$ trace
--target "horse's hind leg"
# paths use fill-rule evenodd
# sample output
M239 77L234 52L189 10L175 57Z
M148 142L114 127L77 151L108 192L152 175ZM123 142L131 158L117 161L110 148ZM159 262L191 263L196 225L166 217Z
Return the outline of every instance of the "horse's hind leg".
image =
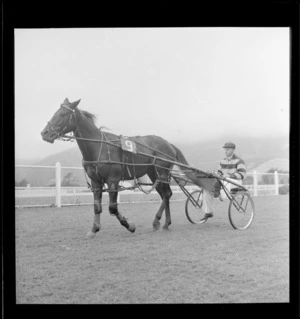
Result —
M162 214L165 208L165 204L163 200L162 202L159 208L159 209L156 214L152 225L154 230L155 231L159 229L160 227L160 220L162 216ZM155 183L156 179L156 174L154 170L152 169L147 172L147 173L153 184ZM163 198L161 190L161 183L158 183L157 187L156 185L156 190L159 194L160 195L162 200L164 199Z
M166 218L165 223L163 227L163 229L168 230L168 227L171 223L171 217L170 213L169 200L172 195L172 192L170 187L169 184L165 183L159 183L156 189L160 196L161 196L162 200L161 206L160 206L158 211L155 216L155 218L153 222L153 229L157 231L160 227L160 220L162 216L164 210L165 210Z
M110 190L109 195L109 211L111 215L115 215L119 221L121 225L125 227L129 231L133 233L135 230L135 226L133 222L129 223L125 217L118 211L118 205L117 201L118 191L117 193L118 187L118 182L108 182L108 189Z
M168 228L171 224L171 220L170 207L169 202L172 195L172 192L169 184L163 183L162 184L162 194L164 206L165 212L165 223L163 227L164 230L168 230Z
M153 222L153 228L154 230L158 230L160 227L160 220L162 216L162 214L165 208L165 205L164 200L159 208L159 209L156 214ZM159 190L158 193L160 194Z

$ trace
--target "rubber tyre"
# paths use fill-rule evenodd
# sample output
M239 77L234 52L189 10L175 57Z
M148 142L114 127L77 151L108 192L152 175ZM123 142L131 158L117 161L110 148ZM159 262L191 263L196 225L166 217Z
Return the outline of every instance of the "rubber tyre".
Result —
M243 191L239 191L235 194L234 194L229 204L228 213L229 220L231 224L234 229L243 230L248 228L251 224L253 220L255 213L255 209L253 200L248 192ZM244 211L238 210L237 208L241 208L246 211ZM234 205L234 204L236 200L239 204Z
M190 194L186 201L185 206L185 213L189 221L194 224L200 224L204 223L208 219L202 220L200 220L204 217L204 213L202 207L203 199L202 201L203 191L202 189L197 189Z

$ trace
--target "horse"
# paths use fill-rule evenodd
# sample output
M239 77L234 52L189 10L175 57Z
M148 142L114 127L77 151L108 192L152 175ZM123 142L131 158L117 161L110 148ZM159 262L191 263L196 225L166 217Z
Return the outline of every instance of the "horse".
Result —
M102 195L105 183L107 186L107 190L109 194L109 213L117 218L122 226L132 233L135 231L135 224L131 222L119 212L117 199L120 181L130 181L135 180L147 174L161 198L162 202L156 214L152 225L154 230L160 229L160 220L165 210L165 222L163 229L168 230L171 223L170 203L169 202L172 195L172 191L170 187L170 172L174 165L174 161L188 165L187 161L182 153L178 148L161 137L155 135L135 136L126 139L125 144L129 148L124 150L120 145L120 136L114 134L109 132L105 132L95 124L96 116L90 112L79 109L78 105L81 99L71 103L67 97L54 114L41 133L42 139L47 142L52 143L58 139L62 139L65 134L72 133L82 154L83 158L82 164L87 175L91 181L91 189L93 193L94 201L94 219L92 228L86 236L93 239L101 227L100 222L100 215L102 212Z

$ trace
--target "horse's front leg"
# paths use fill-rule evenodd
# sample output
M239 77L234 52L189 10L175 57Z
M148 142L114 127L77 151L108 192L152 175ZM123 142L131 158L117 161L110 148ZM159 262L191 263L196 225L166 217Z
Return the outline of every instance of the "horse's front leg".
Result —
M164 198L163 200L165 204L165 223L163 227L164 230L168 230L168 228L171 224L171 220L170 205L170 199L172 195L172 191L169 184L164 184Z
M96 185L92 183L94 199L94 218L92 230L88 232L87 237L90 238L94 238L96 234L100 229L101 225L100 224L100 215L102 211L102 186L103 185L99 184Z
M119 221L122 226L123 226L129 231L133 233L135 231L135 227L134 223L130 222L130 224L125 217L118 211L118 205L117 201L118 193L118 182L108 182L109 198L109 211L111 215L115 215Z

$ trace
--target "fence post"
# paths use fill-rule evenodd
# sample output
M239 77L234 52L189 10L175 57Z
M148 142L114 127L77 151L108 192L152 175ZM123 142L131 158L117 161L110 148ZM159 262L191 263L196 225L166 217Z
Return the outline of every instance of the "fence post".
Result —
M57 207L61 207L61 166L60 162L57 162L56 165L56 197L56 205Z
M257 196L257 184L258 186L257 177L257 173L254 169L253 174L253 196Z
M274 171L274 177L275 191L275 195L279 195L279 183L278 172L276 171Z

